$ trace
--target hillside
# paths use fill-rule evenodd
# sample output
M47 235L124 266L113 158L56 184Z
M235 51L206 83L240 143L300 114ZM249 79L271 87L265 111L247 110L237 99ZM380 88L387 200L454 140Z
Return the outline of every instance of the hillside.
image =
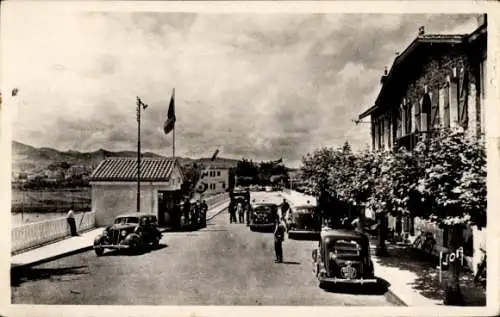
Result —
M49 169L59 169L62 165L66 166L81 165L90 170L94 168L104 159L110 157L136 157L137 153L134 151L120 151L114 152L103 149L91 152L65 151L60 151L55 149L43 147L44 148L38 148L15 141L12 141L12 169L14 174L22 172L29 174L39 173ZM211 158L204 158L196 159L179 157L180 165L185 165L194 163L201 164L206 164ZM217 158L215 162L218 166L231 167L236 167L237 160L225 158ZM164 156L149 152L145 152L142 157L162 157Z

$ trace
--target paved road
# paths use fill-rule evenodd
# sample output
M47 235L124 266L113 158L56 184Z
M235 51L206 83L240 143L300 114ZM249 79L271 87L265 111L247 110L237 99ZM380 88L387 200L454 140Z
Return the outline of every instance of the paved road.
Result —
M313 278L311 267L311 252L314 242L287 240L284 245L285 263L275 265L274 260L272 234L252 232L243 224L229 224L228 214L224 212L211 220L205 229L195 232L168 233L162 241L165 247L141 255L133 256L110 254L100 257L89 251L32 268L21 277L12 279L12 303L33 304L85 304L98 305L103 304L122 305L126 304L145 305L343 305L347 306L364 305L374 306L390 305L382 294L375 295L327 292L318 288ZM280 198L273 193L258 193L258 197L270 197L279 202Z

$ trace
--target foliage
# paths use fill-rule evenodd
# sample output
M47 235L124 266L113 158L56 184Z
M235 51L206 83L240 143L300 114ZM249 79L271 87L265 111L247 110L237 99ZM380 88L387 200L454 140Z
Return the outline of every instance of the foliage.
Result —
M238 162L235 171L235 173L239 181L239 184L246 185L258 184L261 185L268 185L277 182L282 182L288 183L288 172L286 167L281 162L271 161L257 163L247 159L243 159Z
M484 144L458 131L443 131L440 136L430 140L427 145L418 148L417 154L424 158L422 163L424 171L418 182L418 190L433 208L428 209L427 217L448 226L473 223L481 227L486 224L486 157Z
M394 215L409 214L429 219L448 226L459 224L473 223L481 227L485 225L486 217L486 161L484 144L474 138L470 138L458 131L449 131L443 130L440 135L427 141L422 142L411 152L403 148L393 152L378 152L364 151L353 153L347 141L342 148L321 148L305 155L302 161L302 174L310 190L317 196L326 195L352 206L365 205L380 214L390 213Z

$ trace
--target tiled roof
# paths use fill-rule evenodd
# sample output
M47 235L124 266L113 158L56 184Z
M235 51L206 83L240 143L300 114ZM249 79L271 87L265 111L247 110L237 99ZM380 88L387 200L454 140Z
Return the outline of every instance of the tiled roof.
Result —
M137 181L137 160L134 158L109 158L102 161L90 176L90 181ZM174 166L176 164L176 160L171 158L142 158L140 167L141 173L141 181L168 181Z

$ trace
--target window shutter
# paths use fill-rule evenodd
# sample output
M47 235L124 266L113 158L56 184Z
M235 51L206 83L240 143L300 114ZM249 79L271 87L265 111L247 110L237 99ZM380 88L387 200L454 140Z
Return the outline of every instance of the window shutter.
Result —
M440 117L439 108L439 95L438 90L436 90L432 92L431 99L431 121L430 119L431 125L431 129L435 129L439 128L439 115Z
M465 71L464 74L463 79L460 84L459 91L458 117L459 125L463 127L465 129L467 128L468 120L468 114L467 116L468 108L468 88L469 84L468 79L468 71Z
M444 96L444 103L443 107L444 111L443 116L443 125L445 128L449 128L450 126L450 88L448 85L445 89Z
M415 125L415 131L421 131L421 122L420 115L421 111L420 102L417 101L414 105L415 109L415 121L414 119Z

